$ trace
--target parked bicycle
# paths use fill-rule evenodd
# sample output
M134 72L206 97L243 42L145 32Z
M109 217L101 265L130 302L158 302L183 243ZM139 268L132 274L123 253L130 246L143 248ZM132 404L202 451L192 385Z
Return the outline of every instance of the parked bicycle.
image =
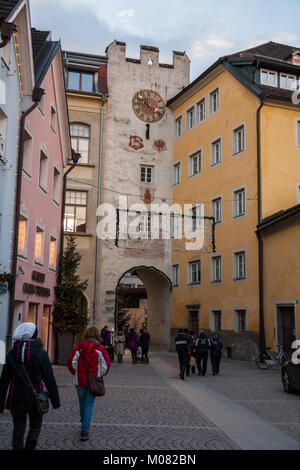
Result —
M260 351L257 355L255 359L255 363L259 368L264 370L277 367L281 367L288 359L288 358L285 352L284 353L281 343L276 346L278 347L278 351L276 352L270 351L271 348L266 347L265 350L262 355L261 355Z

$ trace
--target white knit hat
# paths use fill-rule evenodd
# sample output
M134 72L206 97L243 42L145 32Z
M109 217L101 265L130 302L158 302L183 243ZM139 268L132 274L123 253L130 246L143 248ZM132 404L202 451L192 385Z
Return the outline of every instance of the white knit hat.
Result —
M36 330L36 326L34 323L30 322L23 322L17 326L13 333L12 338L13 341L22 340L26 341L32 338Z

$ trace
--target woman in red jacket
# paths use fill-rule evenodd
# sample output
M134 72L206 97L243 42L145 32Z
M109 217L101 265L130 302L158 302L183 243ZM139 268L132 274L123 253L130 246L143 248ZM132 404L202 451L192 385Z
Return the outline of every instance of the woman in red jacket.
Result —
M75 346L68 359L68 367L70 371L75 377L75 381L79 402L81 421L81 440L84 441L88 440L88 433L93 411L95 396L91 395L88 386L87 371L82 361L80 356L82 356L87 368L88 368L89 372L98 377L104 376L108 373L110 366L110 360L105 347L100 344L101 341L99 331L94 327L87 328L87 330L82 341Z

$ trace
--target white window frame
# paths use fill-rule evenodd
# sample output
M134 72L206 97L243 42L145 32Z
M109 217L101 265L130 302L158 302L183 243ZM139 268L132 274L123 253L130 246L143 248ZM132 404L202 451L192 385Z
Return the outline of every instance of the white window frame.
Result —
M222 283L223 277L223 265L222 254L214 254L210 256L210 282L213 284L218 284ZM219 276L216 275L216 261L217 259L220 263L219 268Z
M57 111L53 103L51 103L50 108L50 127L53 132L56 133L57 123ZM54 119L53 121L53 117L54 115Z
M275 70L264 69L260 69L260 83L263 85L271 86L276 87L278 87L278 72L274 71ZM276 84L269 83L269 75L271 74L275 74L275 80ZM267 73L267 83L264 83L262 80L263 73Z
M211 168L212 168L221 164L222 162L222 137L220 136L211 141L210 148L210 164ZM216 144L219 143L220 143L220 161L216 162L215 160L215 156L216 152L215 153Z
M209 92L209 116L211 116L217 113L220 109L220 87L218 86L213 89L213 90ZM217 94L217 109L213 110L212 107L212 100L213 96L216 92Z
M178 288L180 285L180 265L177 263L172 265L173 269L173 286L174 288Z
M246 128L245 123L241 123L232 130L232 156L234 157L246 151ZM243 144L243 146L239 151L237 143L238 139L237 137L238 133L242 128L243 132L243 140L242 138Z
M234 307L232 310L232 323L233 331L235 331L237 333L243 334L247 332L248 330L248 308L244 307ZM244 311L245 313L245 331L240 331L240 324L239 313L240 311Z
M174 167L174 185L177 185L181 183L181 161L177 162L176 162L173 167Z
M41 147L40 146L39 153L39 167L38 172L39 170L38 179L38 186L43 193L47 193L48 185L48 181L49 161L49 156L45 148ZM45 177L45 181L40 181L42 180L41 175L41 161L42 153L46 159L47 160L45 165L46 165L44 170L45 174L46 175L43 174L44 179Z
M53 175L52 194L52 199L56 205L60 205L61 187L61 172L59 168L58 168L56 164L54 164L53 169ZM55 171L57 172L58 176L57 176L59 179L57 185L58 185L58 189L54 187L55 183ZM54 194L56 190L58 194Z
M196 124L195 106L196 105L192 105L186 112L186 130L188 131L194 128ZM190 114L193 113L192 116L193 116L192 123L190 119Z
M211 331L216 332L221 331L223 328L223 309L221 308L214 308L210 310L210 327ZM221 328L217 330L215 326L216 326L216 322L215 315L216 313L220 313L221 315Z
M296 149L299 150L300 150L300 118L296 118L295 121L295 139Z
M25 242L24 251L23 249L22 253L19 253L19 245L17 251L17 256L23 259L23 258L27 259L28 255L27 253L28 247L28 241L29 235L28 237L29 231L29 217L21 212L20 213L20 219L19 221L25 222L26 227ZM19 241L19 232L18 234L18 243Z
M33 153L33 135L31 129L30 131L27 125L25 128L26 135L27 133L29 137L30 138L26 140L24 136L23 164L23 168L22 169L25 174L31 179L32 175L32 171ZM26 153L26 163L27 165L25 169L24 167L25 155ZM27 148L27 143L26 146L26 150L25 147L25 141L30 141ZM44 150L43 153L45 153Z
M34 265L43 266L44 264L44 258L45 240L45 228L38 224L36 224L35 229L34 246L34 250L33 257ZM38 261L35 256L36 244L36 235L38 231L42 233L42 242L41 253L41 257Z
M293 74L284 73L280 73L280 88L290 90L296 90L297 88L297 76ZM284 76L287 80L287 85L288 83L288 81L291 77L293 80L293 87L283 86L282 85L282 79Z
M215 224L221 224L222 222L222 201L222 195L220 195L213 197L211 200L210 206L211 208L211 216L215 218ZM215 215L216 213L215 206L216 202L220 202L220 217L218 220Z
M49 254L48 267L49 271L54 272L56 271L57 257L58 241L57 237L52 234L50 234L49 243ZM55 254L54 267L50 266L50 258L51 242L54 241L55 241Z
M187 263L187 268L188 266L187 273L188 278L187 281L187 285L190 286L194 286L201 285L202 283L202 262L201 258L195 258L197 259L188 260ZM196 264L200 264L200 281L198 282L192 282L192 265L198 263Z
M246 209L247 211L246 202L246 185L245 185L238 188L233 189L232 192L232 219L234 220L242 218L246 216ZM237 200L237 196L240 192L244 194L243 204L244 208L244 212L239 214L237 210L237 206L238 202Z
M297 182L296 185L296 204L300 204L300 182Z
M246 249L242 248L243 249L233 250L232 255L232 267L233 281L235 282L246 281L247 279L247 254ZM239 267L238 262L239 264L238 257L241 255L245 256L244 257L244 272L242 276L239 275Z
M148 165L140 165L140 182L143 184L154 184L154 166ZM151 182L147 181L147 177L148 169L152 170L151 171L150 173L151 177ZM144 168L146 169L145 174L145 181L142 180L142 168Z
M197 125L205 121L206 119L206 98L204 95L196 104L196 125ZM200 119L200 106L203 102L204 104L204 115L203 119Z
M182 114L177 117L176 116L174 123L175 121L175 139L177 139L181 137L183 133L183 119ZM180 129L180 133L178 133L178 129L179 129ZM178 127L178 123L180 123L180 124L179 128Z
M200 174L201 174L202 170L202 148L199 148L194 152L189 155L189 178L191 178ZM193 167L194 169L193 163L193 159L196 158L197 158L197 166L199 171L195 173L193 173ZM200 171L199 169L200 166Z

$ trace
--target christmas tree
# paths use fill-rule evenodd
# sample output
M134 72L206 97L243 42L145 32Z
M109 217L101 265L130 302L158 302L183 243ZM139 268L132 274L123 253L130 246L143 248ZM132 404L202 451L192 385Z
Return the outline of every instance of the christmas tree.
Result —
M129 326L130 316L128 312L129 302L130 301L129 296L126 296L121 286L118 290L117 319L117 328L119 329L123 329Z
M66 332L75 334L79 333L85 329L88 322L87 311L84 307L85 303L83 301L84 297L84 293L87 287L88 281L81 281L79 276L76 272L81 260L81 256L76 250L76 245L75 235L71 234L66 237L67 244L61 260L60 269L60 273L57 285L55 288L56 299L54 304L53 319L53 326L56 332L62 333Z

